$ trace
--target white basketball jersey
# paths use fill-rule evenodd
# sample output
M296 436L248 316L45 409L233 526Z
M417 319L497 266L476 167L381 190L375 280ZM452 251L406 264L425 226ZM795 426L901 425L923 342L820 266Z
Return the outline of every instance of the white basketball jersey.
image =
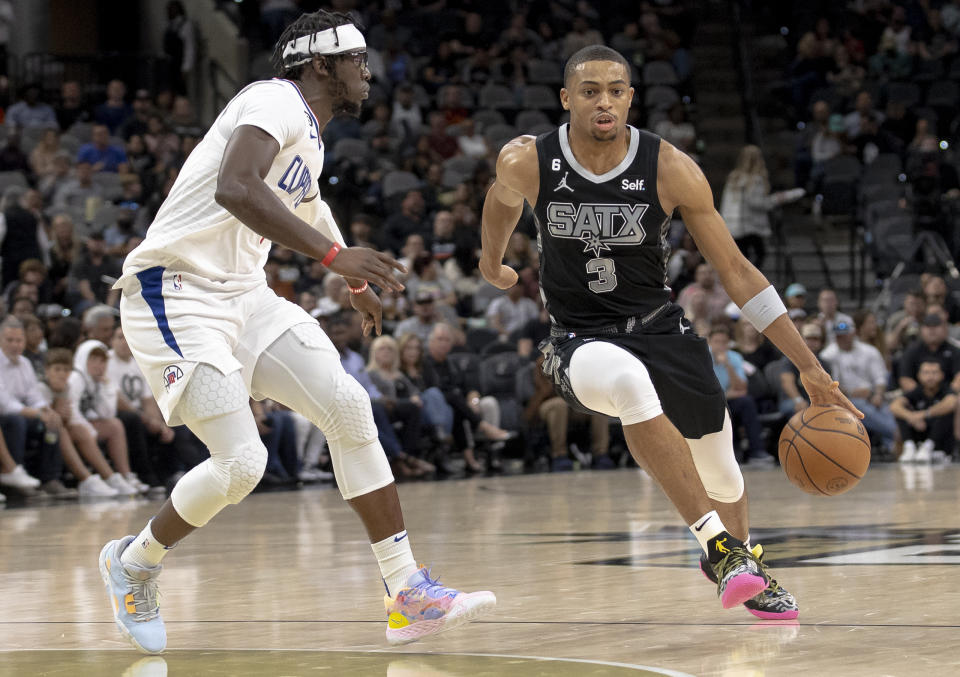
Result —
M264 181L288 209L293 210L306 198L315 198L318 191L317 179L322 171L324 156L316 119L296 85L288 80L275 79L250 83L229 102L184 164L173 186L141 244L127 256L118 287L137 272L157 266L180 268L214 280L262 280L271 243L246 226L215 200L217 181L226 145L234 131L242 125L252 125L264 130L277 140L281 147Z

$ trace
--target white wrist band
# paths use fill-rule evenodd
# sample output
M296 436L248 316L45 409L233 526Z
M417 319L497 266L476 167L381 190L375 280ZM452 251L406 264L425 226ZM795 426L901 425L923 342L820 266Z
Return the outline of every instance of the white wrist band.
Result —
M788 311L775 288L771 285L761 291L744 304L741 309L742 316L749 320L759 332L762 332L776 319Z

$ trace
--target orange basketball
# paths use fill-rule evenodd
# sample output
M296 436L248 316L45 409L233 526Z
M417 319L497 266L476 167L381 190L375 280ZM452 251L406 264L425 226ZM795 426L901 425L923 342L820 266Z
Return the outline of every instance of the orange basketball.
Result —
M835 495L843 493L855 486L865 474L869 465L871 454L870 440L862 422L849 411L838 406L812 406L797 413L789 420L780 436L778 448L780 462L790 481L806 492L815 495Z

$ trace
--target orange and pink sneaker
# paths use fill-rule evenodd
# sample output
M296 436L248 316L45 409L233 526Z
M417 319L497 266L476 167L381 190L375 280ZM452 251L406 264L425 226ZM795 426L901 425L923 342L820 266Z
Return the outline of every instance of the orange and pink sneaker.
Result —
M442 586L436 579L430 579L428 568L421 568L409 577L405 586L397 592L395 598L385 594L384 601L388 619L386 634L387 641L392 645L406 644L459 626L492 609L497 604L494 593L486 591L468 593Z

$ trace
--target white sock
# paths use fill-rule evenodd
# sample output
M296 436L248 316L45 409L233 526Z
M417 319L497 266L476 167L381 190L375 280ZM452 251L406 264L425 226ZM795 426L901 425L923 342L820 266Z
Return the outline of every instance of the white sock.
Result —
M163 558L173 546L168 547L157 541L151 530L152 519L142 531L128 546L122 554L120 559L123 564L132 564L140 567L151 568L158 566Z
M708 542L717 535L726 530L717 512L713 510L702 516L688 527L697 539L705 553L709 553L708 546Z
M403 587L410 575L417 571L418 567L412 553L407 532L404 530L379 542L370 544L378 562L388 595L393 596Z

